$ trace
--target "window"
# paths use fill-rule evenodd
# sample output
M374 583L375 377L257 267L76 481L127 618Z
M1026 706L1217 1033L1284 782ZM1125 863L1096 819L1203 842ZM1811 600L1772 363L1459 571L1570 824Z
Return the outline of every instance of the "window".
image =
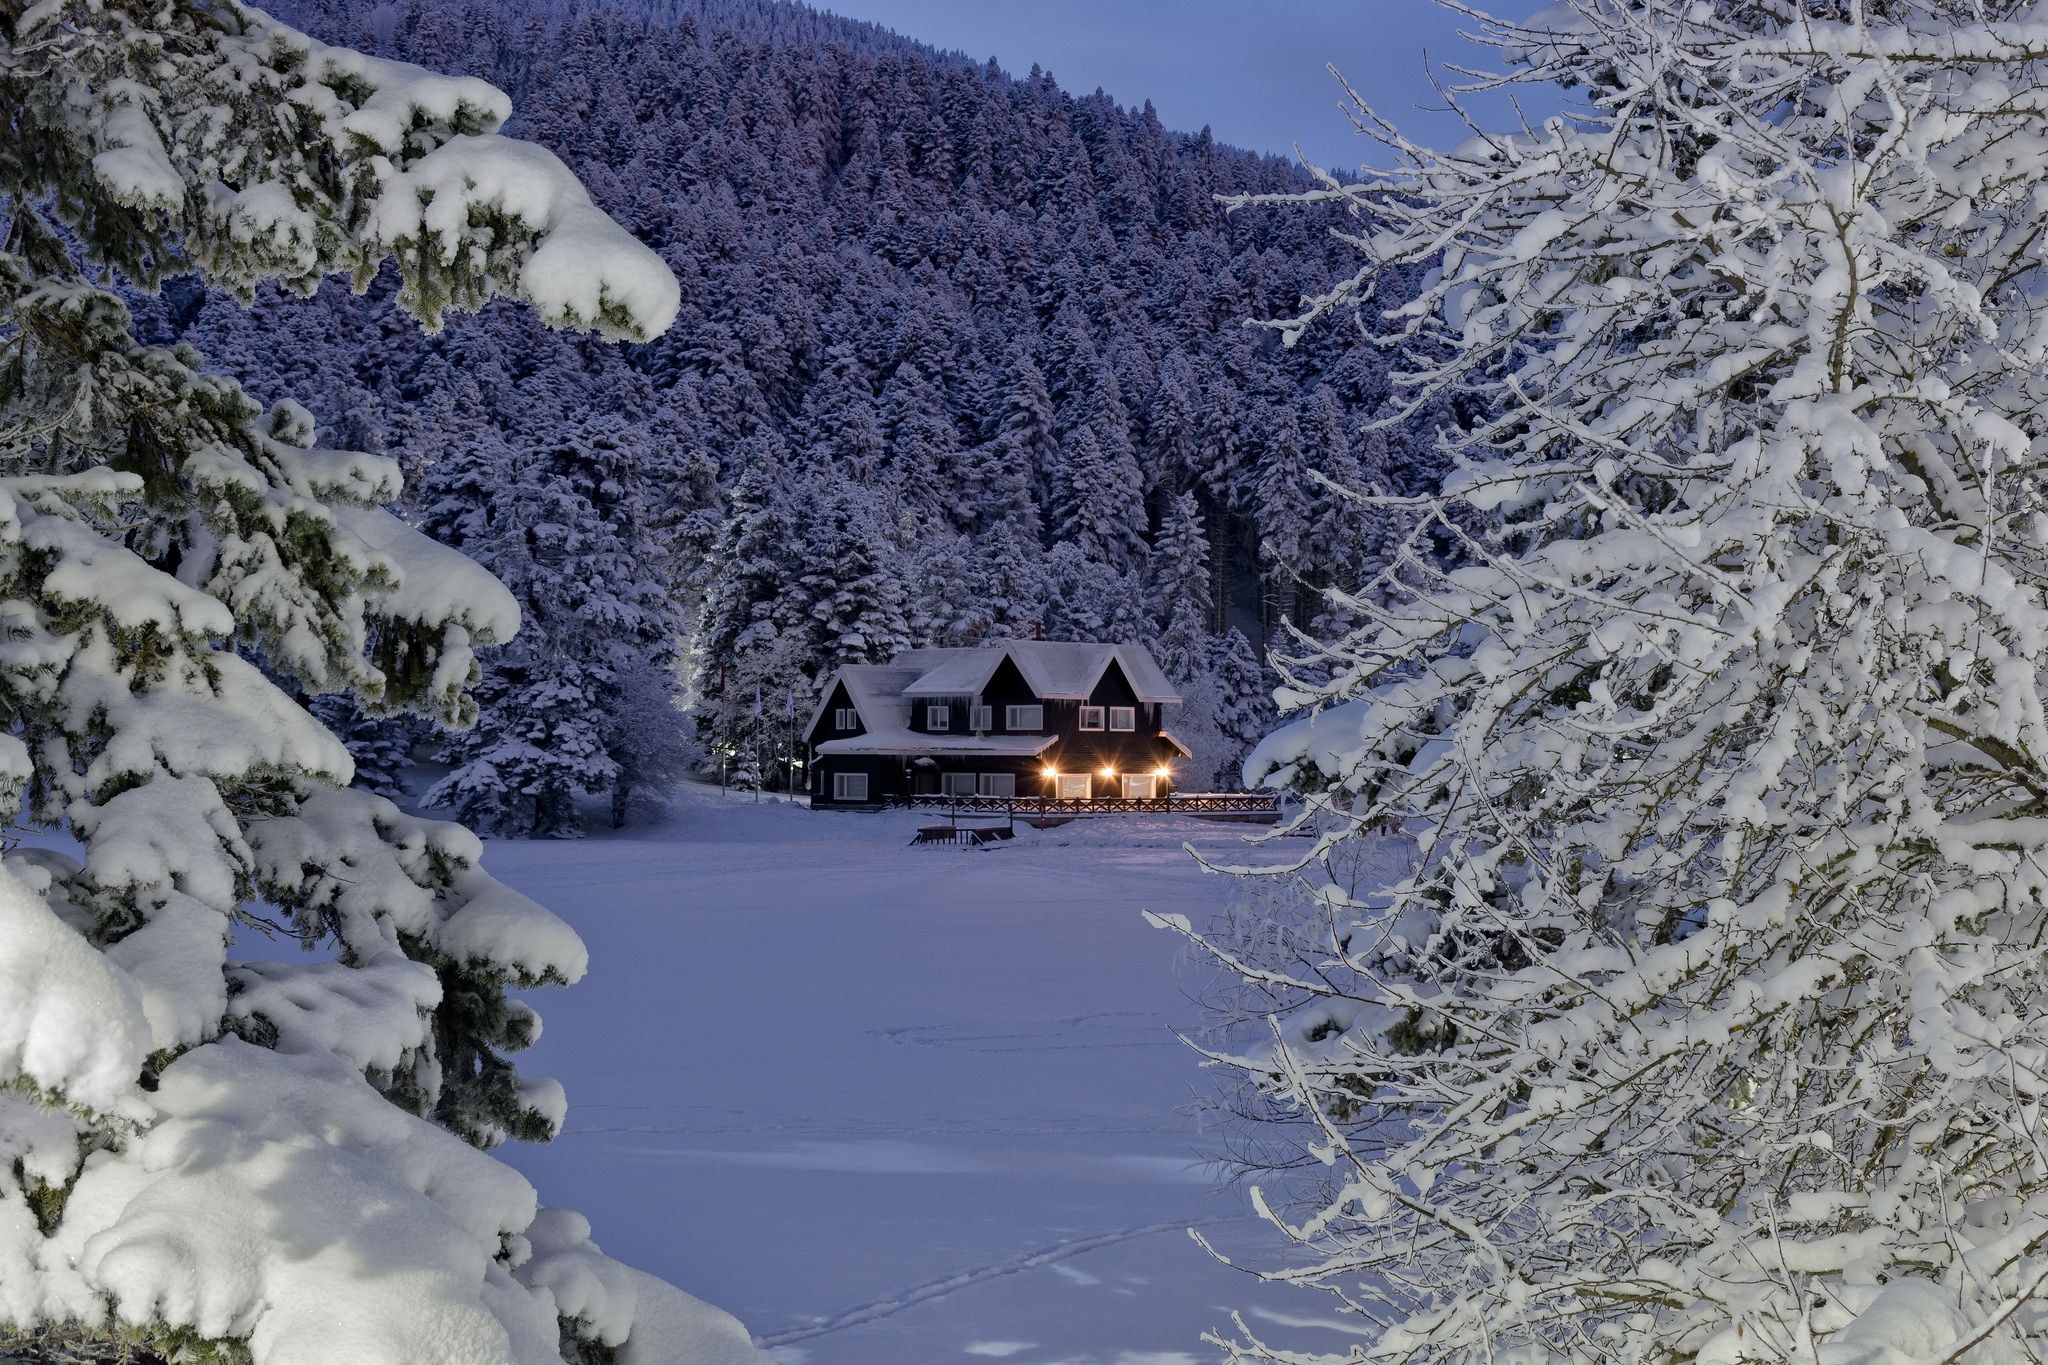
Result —
M970 773L949 773L941 774L941 792L947 796L972 796L976 794L977 788L976 774Z
M1016 793L1016 775L1012 773L981 773L979 777L978 795L1000 797L1014 797Z
M836 773L832 775L833 793L833 801L864 802L868 800L868 775L864 773Z
M992 715L992 707L988 705L976 705L971 708L970 729L977 731L986 731L993 728Z
M859 717L856 709L848 707L834 709L834 728L843 731L851 731L859 728Z
M1122 785L1121 794L1124 799L1152 799L1156 793L1156 780L1153 774L1138 775L1124 774L1121 780Z
M1041 705L1006 705L1006 729L1012 731L1033 732L1043 729L1043 709Z
M1111 731L1123 731L1127 732L1135 730L1135 707L1110 707L1108 711L1108 726Z
M1102 731L1105 727L1105 709L1100 706L1082 705L1079 709L1079 729L1083 731Z
M1073 800L1091 800L1091 774L1059 774L1056 779L1057 785L1057 795L1060 799Z
M941 704L930 704L927 709L927 729L933 732L943 732L950 730L950 706Z

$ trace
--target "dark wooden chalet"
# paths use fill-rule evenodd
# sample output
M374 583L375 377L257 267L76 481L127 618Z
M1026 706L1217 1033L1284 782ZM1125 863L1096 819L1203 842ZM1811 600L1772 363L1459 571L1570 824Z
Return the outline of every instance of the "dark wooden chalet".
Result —
M913 650L899 654L886 665L847 665L834 678L805 732L812 756L810 793L814 806L871 806L912 795L1050 796L1077 799L1168 796L1173 787L1173 763L1190 752L1164 726L1164 708L1181 702L1147 649L1140 645L1078 642L1012 641L975 648Z

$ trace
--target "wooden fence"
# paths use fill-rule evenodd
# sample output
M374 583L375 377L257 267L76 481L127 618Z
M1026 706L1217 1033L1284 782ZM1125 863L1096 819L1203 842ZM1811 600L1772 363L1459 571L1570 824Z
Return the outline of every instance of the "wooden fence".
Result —
M898 803L913 809L945 811L960 815L1081 816L1160 813L1270 821L1278 818L1277 797L1272 793L1229 792L1225 793L1177 793L1161 798L1133 798L1111 797L1089 799L1023 796L1019 797L927 794L901 798Z

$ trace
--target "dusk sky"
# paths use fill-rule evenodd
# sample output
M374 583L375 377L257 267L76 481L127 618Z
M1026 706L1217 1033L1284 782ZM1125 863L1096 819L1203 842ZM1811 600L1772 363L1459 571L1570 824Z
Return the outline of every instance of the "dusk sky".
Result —
M1290 156L1295 142L1319 162L1348 167L1377 155L1378 147L1355 133L1337 105L1341 92L1324 67L1331 63L1405 129L1439 145L1463 138L1425 78L1425 60L1486 64L1489 53L1459 38L1462 19L1426 0L1289 0L1265 5L1242 0L1014 0L1010 3L965 3L961 0L821 0L821 8L871 21L929 44L983 58L993 55L1008 71L1022 75L1035 63L1049 69L1063 88L1079 95L1101 87L1127 106L1151 99L1167 127L1190 132L1207 123L1222 142ZM1533 0L1513 0L1495 7L1502 14L1528 14Z

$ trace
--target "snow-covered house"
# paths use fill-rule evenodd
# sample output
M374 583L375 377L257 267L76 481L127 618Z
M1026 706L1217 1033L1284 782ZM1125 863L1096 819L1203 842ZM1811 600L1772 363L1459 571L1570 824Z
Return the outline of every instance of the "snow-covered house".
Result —
M849 665L838 670L805 731L812 755L811 795L814 805L871 805L914 794L1054 797L1080 799L1165 797L1173 787L1173 762L1190 752L1164 726L1164 708L1182 700L1142 644L1033 641L1005 641L980 647L906 650L883 665Z

